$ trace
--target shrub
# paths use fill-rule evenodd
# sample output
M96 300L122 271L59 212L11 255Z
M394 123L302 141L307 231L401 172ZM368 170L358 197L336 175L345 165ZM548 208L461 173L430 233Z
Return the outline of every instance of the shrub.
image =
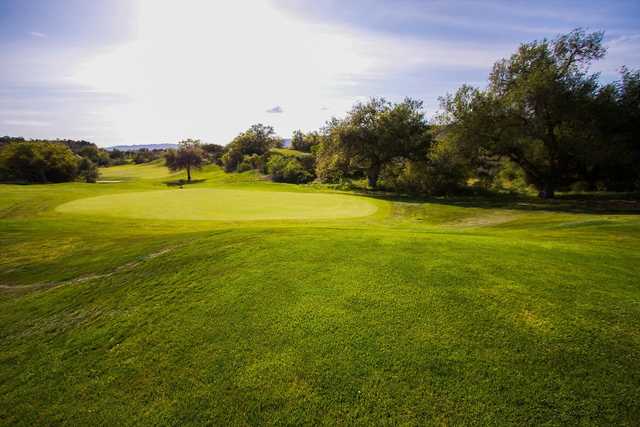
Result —
M228 173L232 172L236 172L240 163L242 162L243 156L242 152L238 150L232 150L230 149L221 156L221 161L224 171Z
M80 159L78 166L78 173L79 177L83 178L87 183L95 183L99 176L99 172L96 164L89 159L85 157Z
M256 154L249 155L245 155L242 160L238 165L237 172L244 172L250 170L257 170L264 171L264 161L263 156Z
M276 182L296 183L297 184L309 182L313 179L313 175L296 159L292 157L286 157L279 155L272 155L267 164L267 172L271 175L271 179Z
M158 159L161 157L161 153L155 150L150 150L146 148L141 148L136 152L133 160L135 164L139 164L148 163Z
M457 193L464 187L467 176L467 166L460 158L455 151L445 144L435 144L427 159L423 160L404 160L395 162L385 168L383 172L384 183L387 188L397 191L419 194L436 195L445 195Z
M305 134L299 130L294 132L291 141L291 147L295 150L306 152L311 152L312 148L317 145L321 143L322 136L317 132L312 132Z
M266 126L259 124L252 126L246 131L238 135L226 148L226 152L222 155L221 160L223 167L226 172L232 172L240 170L239 164L244 161L244 156L249 155L263 155L269 152L270 149L281 146L282 140L275 136L275 132L271 126ZM248 166L243 164L242 169Z
M14 142L3 146L0 152L0 179L7 181L38 182L44 183L49 182L65 182L74 180L78 172L78 158L65 144L52 142L38 142L27 141L23 142Z

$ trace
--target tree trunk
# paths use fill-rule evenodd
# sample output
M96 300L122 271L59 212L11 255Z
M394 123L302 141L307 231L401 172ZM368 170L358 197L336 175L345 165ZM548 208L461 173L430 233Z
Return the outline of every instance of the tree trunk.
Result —
M370 188L375 189L377 185L377 183L379 176L380 170L380 166L377 164L373 164L369 169L367 175L368 180L368 184Z
M189 165L187 165L187 172L188 182L191 182L191 169Z

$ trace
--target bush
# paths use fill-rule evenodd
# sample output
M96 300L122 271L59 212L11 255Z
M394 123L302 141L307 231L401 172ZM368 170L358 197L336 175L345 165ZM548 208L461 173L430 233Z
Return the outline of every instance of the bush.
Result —
M464 188L468 174L468 165L454 149L447 143L443 141L433 145L432 149L425 160L403 160L394 162L387 166L383 172L383 179L385 187L397 191L418 194L433 195L437 196L457 193Z
M263 157L257 154L253 154L249 155L245 155L242 160L237 167L237 172L244 172L250 170L257 170L264 171L264 161Z
M221 158L221 161L224 171L228 173L232 172L236 172L240 163L241 163L243 159L243 155L241 151L235 150L229 150L223 154Z
M94 163L89 159L83 156L80 160L78 167L78 173L79 177L83 178L87 183L95 183L99 176L99 172L97 167L95 163Z
M296 159L292 157L286 157L279 155L272 155L267 164L267 172L271 175L271 179L276 182L296 183L297 184L309 182L313 179L313 175Z
M533 187L527 184L525 173L520 166L511 161L504 159L500 161L499 168L490 186L486 188L496 191L505 191L525 194L533 191Z
M276 135L272 127L259 124L252 126L246 131L238 135L226 148L226 152L222 155L221 160L223 167L226 172L234 172L248 167L247 163L240 168L240 163L244 161L245 156L250 155L257 155L261 156L267 153L273 148L281 146L282 142Z
M14 142L3 146L0 152L0 179L6 181L37 182L43 183L50 182L66 182L74 180L77 176L79 159L67 146L61 143L49 142L38 142L26 141L24 142Z
M311 152L312 148L317 145L321 143L322 136L317 132L312 132L305 134L299 130L294 132L291 141L291 147L295 150L306 152Z
M161 157L161 153L159 151L146 149L147 148L142 148L136 152L133 160L135 164L139 164L148 163L158 159Z
M353 177L354 173L350 173L351 168L349 160L339 148L335 138L326 138L322 143L313 147L312 151L315 158L315 173L321 183L342 183L349 178Z
M209 162L213 164L222 165L221 159L225 151L225 147L220 145L210 143L212 144L202 144L201 148L202 148Z

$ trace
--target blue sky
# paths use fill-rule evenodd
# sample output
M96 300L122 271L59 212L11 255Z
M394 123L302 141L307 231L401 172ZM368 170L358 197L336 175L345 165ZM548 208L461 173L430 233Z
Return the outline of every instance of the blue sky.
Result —
M223 144L254 122L271 123L282 136L288 137L293 129L314 130L332 115L340 116L355 102L375 95L398 101L406 96L422 99L429 117L437 110L437 98L465 83L483 86L493 62L510 54L521 42L552 37L577 27L605 31L608 56L593 67L606 80L614 80L621 65L640 69L640 1L376 1L246 0L224 1L188 0L0 0L0 46L4 63L0 70L0 134L39 138L88 139L101 145L163 143L190 137Z

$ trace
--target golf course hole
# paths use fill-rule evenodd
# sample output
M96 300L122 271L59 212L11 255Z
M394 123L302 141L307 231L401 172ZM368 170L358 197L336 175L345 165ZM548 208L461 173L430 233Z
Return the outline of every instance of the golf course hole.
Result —
M378 210L374 202L362 197L333 194L209 189L176 189L161 191L150 191L109 195L80 199L60 205L56 210L65 213L131 218L166 220L210 220L233 221L288 219L294 220L348 218L368 216Z

